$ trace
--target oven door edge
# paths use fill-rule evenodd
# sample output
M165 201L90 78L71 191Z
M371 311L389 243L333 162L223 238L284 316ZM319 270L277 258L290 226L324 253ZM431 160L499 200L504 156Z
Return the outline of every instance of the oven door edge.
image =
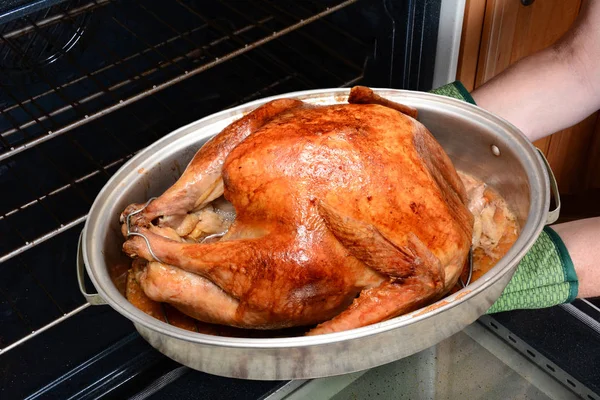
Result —
M433 80L433 89L454 81L456 77L462 30L463 20L466 0L442 0L441 3L440 13Z

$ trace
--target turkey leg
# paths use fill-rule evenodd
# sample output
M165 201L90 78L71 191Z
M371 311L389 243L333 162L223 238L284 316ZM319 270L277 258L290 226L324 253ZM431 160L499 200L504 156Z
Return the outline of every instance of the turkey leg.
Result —
M152 250L162 263L172 265L207 278L227 293L239 298L249 288L253 286L255 266L261 262L263 253L277 246L263 238L249 238L234 240L223 240L216 242L203 244L178 242L159 236L144 228L137 228L137 232L143 234L148 240ZM123 251L131 257L141 257L149 261L155 261L145 241L140 236L133 236L123 244Z
M233 321L238 305L238 301L227 294L210 281L200 276L175 267L155 262L151 262L136 274L136 279L140 284L146 295L153 300L159 302L167 302L189 315L201 321L220 324L229 324Z
M161 216L184 215L190 211L199 208L223 194L223 183L221 177L221 172L224 161L227 156L239 143L274 117L282 112L304 105L302 101L291 99L278 99L265 104L227 127L220 133L202 147L196 154L178 181L160 196L149 204L143 211L134 218L134 225L147 225L154 219ZM141 208L141 204L132 204L125 209L121 216L122 224L128 215Z
M137 274L136 278L148 297L155 301L168 303L187 315L203 322L246 328L268 327L279 328L281 324L271 322L271 313L253 309L237 299L231 296L209 280L198 275L179 268L155 262L150 262L143 272Z

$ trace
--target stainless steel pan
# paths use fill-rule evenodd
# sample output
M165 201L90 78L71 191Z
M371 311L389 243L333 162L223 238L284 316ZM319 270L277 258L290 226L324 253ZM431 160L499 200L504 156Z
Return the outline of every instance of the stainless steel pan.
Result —
M346 103L349 88L298 92L259 100L209 116L175 131L136 155L115 174L99 194L92 207L81 237L78 259L78 272L81 284L84 265L98 293L88 295L82 285L82 291L91 304L107 304L132 321L141 335L158 350L175 360L194 369L229 377L268 380L313 378L342 374L369 368L397 360L429 347L459 331L476 320L493 304L511 278L519 261L533 244L544 225L556 219L558 210L549 214L551 184L549 170L543 158L523 135L512 125L475 106L456 100L431 94L378 88L377 93L383 97L415 107L419 110L419 120L433 133L459 169L472 174L496 188L516 213L522 231L518 240L502 260L484 276L461 291L438 302L434 306L370 326L338 333L317 336L261 339L216 337L182 330L164 323L140 311L127 301L110 279L108 267L121 259L122 238L118 221L120 212L131 202L142 202L161 193L173 184L194 154L205 142L233 121L268 101L281 97L294 97L313 104Z

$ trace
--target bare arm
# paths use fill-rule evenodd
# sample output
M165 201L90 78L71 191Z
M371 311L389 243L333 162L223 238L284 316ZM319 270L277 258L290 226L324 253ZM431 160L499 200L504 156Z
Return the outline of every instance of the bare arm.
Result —
M600 108L600 0L586 0L583 5L580 15L571 30L554 45L520 61L472 93L477 104L514 124L532 141L545 137L556 131L572 126ZM584 220L560 224L553 227L565 243L573 261L579 281L579 298L600 296L600 218L592 218Z
M575 267L579 282L579 288L578 297L582 298L600 296L600 217L596 217L552 226L564 242L569 252Z
M506 119L520 129L530 140L534 141L579 122L600 108L600 0L589 0L583 3L581 13L571 29L555 44L518 62L476 90L472 94L478 105Z

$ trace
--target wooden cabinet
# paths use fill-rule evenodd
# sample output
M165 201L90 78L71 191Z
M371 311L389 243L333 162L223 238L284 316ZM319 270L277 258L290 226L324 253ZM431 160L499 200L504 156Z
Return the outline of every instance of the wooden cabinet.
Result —
M524 6L521 0L467 0L465 12L457 77L471 91L503 71L517 61L552 44L566 32L575 20L580 10L581 0L538 0ZM557 178L560 190L567 203L580 208L582 203L595 203L600 197L600 123L597 112L582 122L535 143L546 155ZM592 210L583 212L587 214L600 214L600 200L595 206L591 204Z

